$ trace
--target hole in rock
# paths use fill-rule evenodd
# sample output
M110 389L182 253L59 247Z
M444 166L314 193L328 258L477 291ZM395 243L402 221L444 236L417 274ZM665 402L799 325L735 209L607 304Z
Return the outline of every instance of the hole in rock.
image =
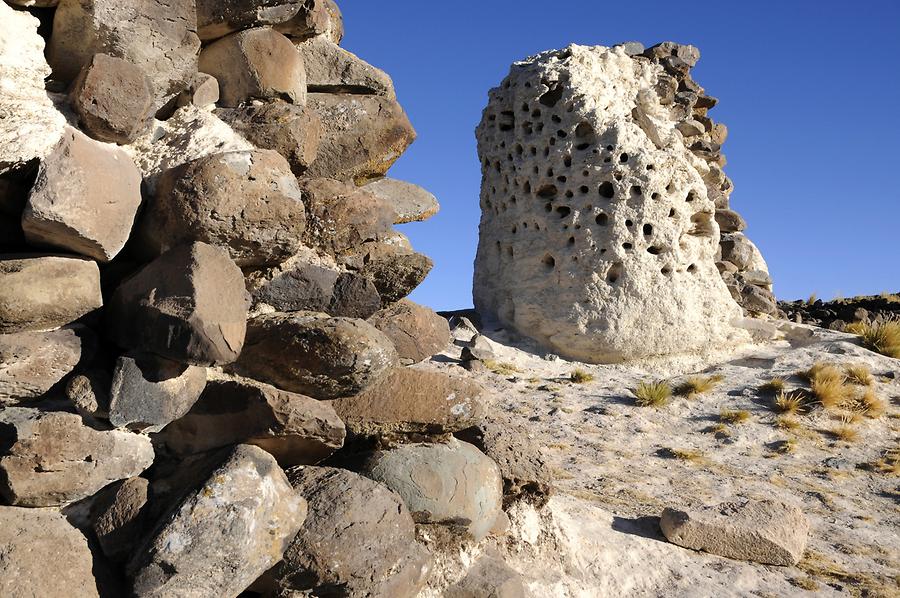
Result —
M687 267L687 272L691 273L695 273L697 270L697 266L694 264L692 264Z
M642 229L643 231L644 236L651 236L653 233L653 227L652 225L648 223L649 224L644 224Z
M617 282L621 277L623 273L623 265L621 262L617 262L612 264L607 274L607 283L613 284Z
M587 194L589 191L589 187L582 185L579 189L580 193L585 194Z
M574 193L570 190L568 190L565 192L565 196L570 199L574 197Z
M627 153L622 153L619 158L620 163L625 163L628 161L629 157Z
M581 122L576 126L575 133L576 137L581 139L593 137L595 133L594 127L588 122Z
M571 214L571 210L572 209L567 206L560 206L556 208L556 212L559 214L560 218L564 218Z
M629 242L625 242L622 246L626 251L629 251L633 249L633 244Z
M631 193L632 195L641 196L642 194L642 188L636 185L631 187Z
M607 214L603 213L601 213L596 216L595 220L598 225L602 226L606 226L608 223L608 218Z
M553 269L555 266L555 259L551 254L546 254L542 259L542 263L545 265L547 269Z
M659 255L663 253L665 249L658 247L655 246L651 246L647 248L648 253L652 255Z
M614 187L612 183L608 181L601 183L598 191L599 191L600 196L608 199L612 199L615 195L615 191Z
M550 89L539 98L540 103L548 107L554 107L562 97L564 90L563 86L557 82L551 82L547 85Z
M634 224L632 220L628 219L625 221L626 227L632 227Z
M549 203L545 204L545 210L546 212L550 212L553 210L553 206L552 203Z
M688 193L685 201L687 202L691 202L695 201L696 197L695 193L692 191Z

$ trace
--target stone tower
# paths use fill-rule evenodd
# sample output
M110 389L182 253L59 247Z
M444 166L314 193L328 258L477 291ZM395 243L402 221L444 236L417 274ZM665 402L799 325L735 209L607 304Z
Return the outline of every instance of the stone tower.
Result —
M714 99L694 93L692 105L681 102L680 83L652 56L631 55L644 49L629 44L612 48L572 46L560 51L549 51L513 65L508 77L491 94L476 134L482 171L480 242L475 266L474 303L479 312L567 357L590 362L605 363L650 356L701 351L742 341L746 334L733 324L743 313L719 271L721 230L717 220L717 203L728 196L718 189L728 182L715 162L693 152L688 137L703 132L703 124L693 119L696 103ZM671 44L673 57L687 49L693 62L678 59L688 70L700 55L691 47Z

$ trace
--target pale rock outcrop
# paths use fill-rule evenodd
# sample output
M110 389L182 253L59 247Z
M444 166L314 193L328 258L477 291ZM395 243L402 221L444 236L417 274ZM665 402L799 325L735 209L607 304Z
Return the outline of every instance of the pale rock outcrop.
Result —
M662 103L656 88L663 73L660 66L631 58L622 48L572 46L563 50L546 52L515 64L506 80L490 93L490 101L476 134L483 171L480 240L475 271L474 300L479 313L540 342L555 353L589 362L615 362L648 356L697 351L735 344L749 338L732 323L742 315L715 267L719 230L703 176L709 166L689 151L675 126L678 121Z
M510 567L495 553L489 553L480 557L462 580L446 589L444 593L444 598L522 598L526 597L522 576Z
M58 248L90 257L101 262L109 262L122 250L130 235L141 201L141 175L128 154L115 146L93 140L76 129L67 126L59 144L42 162L22 217L22 227L27 241L33 245Z
M342 48L324 36L317 36L296 45L305 65L308 90L312 92L364 94L380 95L391 99L396 98L392 80L386 73L374 67L350 52Z
M22 407L7 407L0 411L0 437L6 449L0 460L0 494L8 504L31 507L60 506L88 497L112 482L139 474L153 463L154 452L149 438L123 431L100 431L84 425L80 416L73 413L44 411Z
M479 541L491 530L501 510L502 482L498 466L472 445L452 438L443 443L408 444L375 453L365 467L365 475L384 484L402 497L417 523L441 523L462 528Z
M40 398L68 375L82 362L92 359L97 343L94 334L85 326L75 324L50 331L0 334L0 404L23 402Z
M660 526L668 541L684 547L707 552L730 558L783 566L796 565L802 557L806 546L809 524L801 509L779 500L762 500L739 503L725 503L715 506L684 510L667 508L662 514Z
M48 57L55 77L66 82L72 82L97 53L103 53L129 61L143 70L152 83L155 109L159 109L171 98L188 86L196 71L200 41L196 34L196 9L192 0L60 0L53 22L53 32L48 45Z
M218 81L211 75L199 71L194 77L188 88L181 92L177 98L176 105L180 107L191 105L202 108L212 106L218 102L220 97L220 93Z
M199 60L199 70L213 76L218 80L220 92L220 103L224 106L233 107L252 99L272 100L279 99L292 103L303 105L306 101L306 78L303 62L298 50L286 37L270 28L261 27L238 32L217 40L202 50Z
M306 518L307 502L295 493L273 457L258 447L240 445L223 454L222 460L201 485L187 494L171 513L163 517L145 544L139 548L129 566L133 579L133 594L137 597L190 596L237 596L267 570L280 561L286 548Z
M315 595L335 587L341 587L340 595L355 598L370 596L389 596L393 598L413 598L423 586L430 570L432 557L415 539L415 527L409 511L399 496L383 485L346 470L321 467L300 467L289 470L288 477L297 493L309 502L309 516L285 553L283 562L274 570L277 585L284 590L313 590Z
M92 574L93 560L86 537L70 524L62 514L54 510L1 506L0 511L0 545L2 552L0 559L0 595L10 597L35 598L58 596L77 596L81 598L99 598L97 584Z
M0 334L27 331L49 330L68 324L102 307L99 270L95 262L72 257L8 254L0 256Z
M390 203L397 215L394 224L400 224L425 220L436 214L440 207L435 196L421 187L415 184L390 178L382 178L366 184L362 189Z
M44 40L37 32L39 20L27 12L14 9L5 3L0 3L0 176L21 167L36 159L41 159L52 151L61 137L66 120L62 113L58 111L45 90L45 78L50 76L51 70L44 57Z

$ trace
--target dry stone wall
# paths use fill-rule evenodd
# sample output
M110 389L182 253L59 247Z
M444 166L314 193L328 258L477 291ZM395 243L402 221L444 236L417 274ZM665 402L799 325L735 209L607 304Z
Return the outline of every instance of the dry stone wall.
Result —
M744 297L735 285L742 275L735 263L721 260L742 252L741 267L764 273L765 265L755 248L730 224L719 224L730 214L736 222L740 217L726 210L730 183L721 170L720 145L708 140L711 134L723 137L722 128L699 114L715 103L687 75L700 54L693 47L662 44L643 53L640 45L628 44L612 48L572 46L560 51L549 51L513 65L508 77L493 91L476 134L483 173L480 236L475 272L474 297L478 312L539 341L556 353L591 362L613 362L646 356L703 350L741 341L745 336L733 323L743 315L735 300ZM669 62L678 66L678 78L667 73ZM749 311L762 311L744 301Z
M332 0L142 0L0 1L0 545L0 594L7 596L191 596L197 597L319 595L412 597L428 582L435 556L415 536L422 500L453 533L483 535L501 516L501 471L488 455L450 435L481 423L478 383L411 367L444 349L451 338L446 320L405 298L426 277L433 263L392 226L426 219L439 210L434 196L410 183L384 178L389 168L416 137L388 75L338 46L344 33L341 12ZM404 495L404 479L432 470L450 488L465 476L463 491ZM377 448L378 475L363 465ZM472 512L478 517L468 528L457 523ZM55 575L40 575L52 563Z

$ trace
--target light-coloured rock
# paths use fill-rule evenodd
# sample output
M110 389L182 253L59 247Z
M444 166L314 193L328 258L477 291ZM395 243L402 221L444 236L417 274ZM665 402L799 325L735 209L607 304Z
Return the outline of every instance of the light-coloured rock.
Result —
M209 155L187 163L163 173L157 180L155 196L148 201L136 228L135 243L142 253L153 257L182 244L198 241L225 248L237 266L255 266L276 264L296 253L302 245L302 237L306 227L306 217L301 192L286 160L273 150L256 150Z
M65 391L66 398L71 402L77 412L85 418L102 419L109 419L109 393L111 382L108 372L103 369L95 369L71 377L66 384Z
M221 365L233 362L241 352L246 331L246 320L250 302L241 271L231 260L224 249L201 243L194 243L175 248L165 253L121 284L115 292L107 311L111 337L123 348L147 352L192 365Z
M742 233L736 232L723 235L721 241L722 259L729 261L736 265L740 271L759 271L768 273L768 267L766 262L761 253L754 243Z
M348 318L331 318L326 315L309 312L299 312L292 314L272 314L255 317L248 322L247 338L239 360L231 368L236 373L266 382L287 391L299 393L326 400L356 394L380 380L399 361L396 351L387 336L365 321Z
M236 31L253 27L279 24L289 21L297 15L303 7L304 1L297 0L197 0L197 33L202 41L214 40Z
M88 328L77 324L45 332L27 332L7 334L0 334L0 405L27 401L40 398L73 371L80 362L90 360L96 348L96 339Z
M1 506L0 511L0 546L2 550L0 561L0 595L9 597L38 598L65 596L84 598L99 598L97 584L92 573L93 559L86 537L70 524L62 514L55 510Z
M480 159L483 167L482 216L474 288L475 307L482 315L535 340L560 355L589 362L615 362L648 356L699 351L746 341L746 336L731 323L742 315L714 265L719 233L703 176L709 167L690 153L675 130L676 120L653 89L663 72L659 65L629 57L622 48L572 46L563 50L547 52L515 64L501 86L493 90L477 134Z
M366 465L365 474L372 479L383 483L402 497L417 522L440 523L462 527L478 541L489 532L501 510L502 482L498 466L472 445L452 438L445 443L435 444L409 444L376 453Z
M436 372L401 367L394 369L380 381L358 395L334 400L333 406L350 431L359 436L408 437L418 438L455 432L474 425L481 412L481 400L484 390L479 384L473 381Z
M308 90L312 92L381 95L392 99L396 97L392 80L386 73L374 67L330 40L325 36L320 35L296 44L304 63Z
M62 113L58 111L45 90L45 78L50 76L51 70L44 57L44 40L37 32L39 20L26 11L15 10L6 3L0 3L0 176L19 168L35 159L41 159L51 152L61 137L66 120Z
M156 109L189 85L197 68L197 58L200 42L196 34L196 15L195 2L188 0L60 0L53 22L53 34L48 45L48 56L55 78L70 83L97 52L128 60L145 71L153 86Z
M413 598L422 587L430 570L431 556L415 539L415 527L409 511L398 496L383 485L346 470L321 467L299 467L289 471L288 476L297 493L309 502L309 516L285 553L284 560L275 570L277 585L284 590L312 590L316 594L339 586L343 597L382 596L396 598Z
M147 433L158 432L169 424L185 415L199 398L205 387L207 378L205 368L188 365L147 354L132 354L119 357L114 370L109 395L109 421L114 426Z
M9 505L39 507L63 505L90 496L111 482L137 475L150 466L155 458L149 437L122 431L99 431L84 425L80 416L74 413L42 411L23 407L7 407L0 411L0 424L3 428L5 452L0 459L0 494Z
M92 507L90 516L92 528L106 557L115 562L123 562L127 559L142 535L146 521L149 482L145 478L133 477L111 485L100 493L97 500Z
M319 148L317 158L307 171L307 176L330 178L362 184L369 180L383 177L387 171L415 139L416 134L405 113L396 101L380 96L310 93L308 97L308 105L320 118L324 132Z
M129 143L144 129L148 127L153 113L153 88L151 82L139 67L126 60L99 53L94 55L73 84L70 96L73 109L78 114L80 125L93 139L113 143Z
M15 255L8 254L0 256L0 333L47 330L68 324L102 307L99 270L95 262L85 259L57 256Z
M277 30L292 38L302 40L317 36L323 36L336 44L340 43L344 34L344 29L342 13L334 0L303 0L303 6L295 17L287 22L276 26Z
M218 81L211 75L199 71L194 77L189 87L179 94L176 104L180 107L191 105L201 108L211 106L217 103L220 97Z
M145 544L137 550L129 566L133 581L133 593L136 597L193 596L237 596L267 570L280 561L286 548L305 520L307 511L306 501L295 492L273 457L258 447L240 445L223 454L224 459L199 487L187 494L168 516L163 517Z
M194 454L239 443L259 446L274 456L283 467L318 463L342 447L346 430L331 404L298 394L279 390L271 386L246 379L210 381L200 399L186 415L171 424L163 431L162 436L168 448L178 455Z
M373 315L368 321L388 336L396 348L402 362L407 364L420 362L444 350L450 341L449 322L431 309L408 300L403 299Z
M199 62L199 70L213 76L219 81L220 103L224 106L233 107L252 99L269 100L278 99L301 105L306 103L306 78L302 59L296 47L284 36L268 27L250 29L229 35L212 43L201 51Z
M525 598L525 592L522 577L519 573L509 567L498 555L489 553L482 556L468 572L463 579L445 590L443 598Z
M436 214L440 207L435 196L421 187L412 183L389 178L381 178L363 186L362 189L388 202L393 208L397 215L394 224L400 224L425 220Z
M120 252L129 238L141 201L141 175L126 152L112 145L94 141L76 129L68 126L58 146L42 162L22 217L22 227L28 242L33 245L54 247L87 256L101 262L108 262Z
M809 523L799 508L778 500L762 500L739 503L728 503L697 509L682 510L667 508L662 514L660 527L669 541L684 547L707 552L730 558L790 567L800 561L806 546Z

